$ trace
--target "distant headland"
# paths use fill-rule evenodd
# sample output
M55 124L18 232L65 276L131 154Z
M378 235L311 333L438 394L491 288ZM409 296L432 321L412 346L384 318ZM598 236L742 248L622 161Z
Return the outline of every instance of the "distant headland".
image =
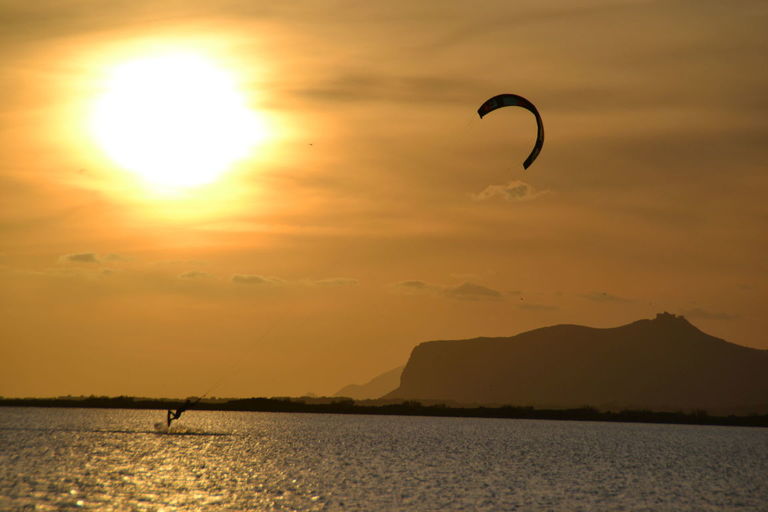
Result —
M382 397L387 399L440 401L453 404L494 406L509 405L554 409L571 409L589 406L602 410L705 411L709 414L768 414L768 351L740 346L704 333L683 317L662 312L653 319L643 319L615 328L596 328L573 325L558 325L540 328L509 337L425 342L415 346L402 373L399 386Z

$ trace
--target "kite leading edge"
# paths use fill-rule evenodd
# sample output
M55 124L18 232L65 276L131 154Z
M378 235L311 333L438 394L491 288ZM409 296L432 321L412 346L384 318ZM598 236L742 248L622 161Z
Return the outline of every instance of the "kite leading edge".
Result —
M518 106L526 109L533 113L537 122L537 135L536 142L531 152L523 164L524 169L528 168L538 156L543 146L544 138L544 132L542 119L536 107L528 100L519 95L505 93L507 94L500 94L489 99L484 102L477 111L481 119L489 113L499 108L509 106Z

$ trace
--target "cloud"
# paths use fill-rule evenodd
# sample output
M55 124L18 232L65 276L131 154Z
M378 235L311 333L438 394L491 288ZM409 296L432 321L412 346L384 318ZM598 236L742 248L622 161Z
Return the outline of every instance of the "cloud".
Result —
M295 94L329 102L359 102L386 101L427 104L445 104L445 102L465 102L479 86L476 81L461 79L454 79L431 76L384 74L366 70L357 70L342 73L325 81L318 81L313 87L293 91Z
M313 281L312 284L318 286L354 286L359 284L358 280L350 278L327 278Z
M130 258L114 253L110 253L98 255L92 252L83 252L79 253L74 253L62 255L59 259L60 262L69 263L97 263L110 262L129 261Z
M472 198L477 201L481 201L490 200L496 198L500 198L506 201L514 202L532 200L546 193L545 191L537 191L529 184L519 180L514 180L505 184L499 185L490 185L480 192L472 195Z
M282 279L275 277L265 276L250 274L234 274L231 279L233 283L245 285L280 285L285 283Z
M209 278L213 276L209 273L197 271L189 271L183 273L178 276L179 279L183 279L188 280Z
M591 292L591 293L579 295L580 297L591 301L598 302L602 302L606 303L608 302L619 303L630 303L634 300L610 294L606 292Z
M85 263L98 263L99 259L95 253L88 252L84 253L76 253L64 255L60 257L60 261L64 262Z
M522 26L542 25L548 22L557 22L561 20L567 20L578 21L582 19L616 11L621 12L632 7L623 4L611 5L601 2L588 3L583 2L578 5L560 6L556 8L552 8L543 4L534 8L520 8L514 12L499 11L494 17L484 19L481 23L473 22L469 19L464 19L462 23L454 29L442 36L430 39L426 48L432 52L445 50L451 46L471 44L471 40L480 38L487 39L506 35Z
M129 258L119 254L113 253L108 253L110 254L103 255L102 259L106 261L128 261L131 259Z
M409 280L396 283L393 286L400 289L408 291L427 291L433 289L434 287L422 281L414 280Z
M395 292L407 295L426 295L439 296L443 290L443 287L431 284L418 280L405 280L407 281L402 281L392 284L391 287Z
M705 310L701 308L696 307L691 309L681 311L684 317L691 318L709 319L716 320L733 320L738 318L737 316L722 312L713 312Z
M551 305L531 303L524 302L518 305L518 309L534 311L551 311L559 309L557 306Z
M336 287L355 286L359 284L358 280L351 278L340 277L317 279L295 280L288 280L273 276L267 276L252 274L236 274L232 276L231 281L236 284L246 285L265 286L305 287L307 286L326 287ZM205 274L198 271L196 274Z
M408 294L423 294L437 296L459 300L503 300L503 294L498 291L480 284L469 282L465 282L456 286L447 286L435 285L419 280L408 280L396 283L392 286L398 291Z
M445 296L461 300L501 300L503 296L499 291L489 288L485 286L469 282L465 282L453 288L447 288L442 292Z

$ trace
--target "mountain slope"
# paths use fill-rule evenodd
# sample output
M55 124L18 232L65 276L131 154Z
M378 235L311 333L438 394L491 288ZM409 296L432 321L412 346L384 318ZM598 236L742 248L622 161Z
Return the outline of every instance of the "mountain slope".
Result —
M641 320L621 327L602 329L571 325L560 325L538 329L507 338L482 338L467 340L425 342L415 347L401 377L401 386L385 397L415 400L431 399L467 403L530 405L541 407L578 407L583 406L664 409L700 409L719 411L768 405L768 351L739 346L705 334L682 317L664 313L651 320Z
M376 377L367 383L362 385L351 384L346 386L337 392L334 396L348 397L358 400L371 399L378 398L390 392L398 387L400 383L400 377L404 367L400 366Z

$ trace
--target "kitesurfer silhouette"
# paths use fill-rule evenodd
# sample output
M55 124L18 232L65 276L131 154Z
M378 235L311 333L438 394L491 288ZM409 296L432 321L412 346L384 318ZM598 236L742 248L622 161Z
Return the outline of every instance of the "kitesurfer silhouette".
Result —
M167 425L169 429L173 420L179 419L183 412L185 412L192 403L190 399L186 399L185 403L181 407L177 408L175 412L171 409L167 409Z

